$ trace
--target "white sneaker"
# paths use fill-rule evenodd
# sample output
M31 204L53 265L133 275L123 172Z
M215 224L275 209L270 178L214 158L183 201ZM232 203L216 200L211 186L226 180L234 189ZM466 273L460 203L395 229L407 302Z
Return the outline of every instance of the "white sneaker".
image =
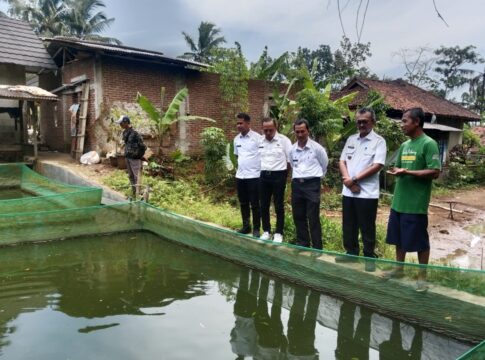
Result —
M269 240L270 238L270 233L268 232L263 232L263 233L260 238L262 240Z
M283 238L282 234L276 233L275 232L273 239L273 241L277 243L281 243L283 242Z

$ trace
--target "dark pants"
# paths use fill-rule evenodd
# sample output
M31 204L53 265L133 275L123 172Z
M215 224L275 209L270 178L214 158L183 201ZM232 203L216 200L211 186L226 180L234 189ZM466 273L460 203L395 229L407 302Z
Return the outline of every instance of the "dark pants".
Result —
M293 179L292 184L292 203L293 217L296 229L297 237L297 245L308 247L311 246L316 249L322 249L322 235L320 219L320 178L313 178L311 179Z
M132 187L132 193L135 194L136 190L136 185L141 185L137 182L139 182L139 176L142 166L142 161L141 159L137 159L125 158L126 159L127 171L130 183Z
M298 356L309 356L316 355L317 350L316 350L314 345L315 339L316 320L320 303L320 294L315 291L309 290L310 294L307 296L308 289L297 287L295 289L292 306L290 310L287 335L288 339L288 352L293 355Z
M363 254L367 257L375 257L376 229L376 219L378 203L378 199L366 199L343 196L342 199L343 221L343 244L348 254L359 255L359 243L358 239L359 233L359 229L362 236L363 246Z
M271 198L273 197L274 204L276 215L276 226L275 233L283 234L284 224L284 198L286 186L287 170L281 171L262 171L260 181L260 191L261 209L262 227L264 232L271 232L270 215L270 208Z
M236 179L238 197L240 204L243 226L243 228L250 228L250 213L252 210L253 227L253 231L260 231L261 214L260 216L259 191L259 178L254 178L252 179Z

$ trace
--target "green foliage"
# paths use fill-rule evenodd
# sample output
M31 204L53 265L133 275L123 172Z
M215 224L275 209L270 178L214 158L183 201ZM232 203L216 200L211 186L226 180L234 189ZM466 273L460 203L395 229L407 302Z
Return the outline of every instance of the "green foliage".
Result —
M472 157L468 155L468 147L465 145L457 145L449 152L449 160L448 167L445 169L443 179L444 185L449 188L455 189L472 184L485 184L485 160L482 156Z
M463 131L463 137L462 144L468 147L469 148L475 147L479 147L480 145L480 137L471 130L469 126L466 125Z
M350 116L348 105L352 100L356 93L348 95L335 101L330 100L331 85L329 83L323 92L321 92L313 88L306 88L299 92L297 96L297 103L300 110L300 116L308 120L311 132L316 141L320 142L326 147L329 152L333 151L334 147L342 138L342 132L344 129L344 124L343 117Z
M355 76L364 77L370 77L370 72L368 68L362 65L368 57L372 56L370 49L370 43L353 43L344 35L340 43L340 48L334 54L334 62L332 74L328 80L333 84L343 84L351 78Z
M228 228L235 229L240 227L241 223L239 209L228 201L216 202L206 193L202 191L200 186L197 182L188 180L167 181L157 177L143 176L143 184L150 186L151 190L149 202L155 206L183 215L196 219L221 225ZM118 170L103 178L103 183L112 188L122 191L125 195L129 196L131 192L128 185L128 178L124 171Z
M249 107L248 92L249 71L246 65L246 61L243 55L239 44L236 42L236 48L217 48L212 51L213 61L213 67L208 70L220 74L219 83L219 89L221 97L221 111L223 116L223 120L227 122L232 122L235 115L240 112L247 112Z
M216 127L209 127L204 130L201 135L201 145L203 146L204 154L204 173L206 182L210 184L217 184L227 177L228 173L225 160L227 144L226 138L223 130Z
M180 120L206 120L211 122L215 122L214 120L206 117L196 116L179 116L179 111L182 104L188 95L188 89L184 88L177 93L170 103L166 111L163 111L163 106L165 95L165 88L161 87L161 100L162 106L159 111L154 104L146 97L139 93L138 94L136 99L141 108L146 112L152 124L152 129L153 135L157 138L159 145L159 150L160 152L164 138L168 133L171 126Z
M212 52L221 45L226 42L224 36L217 36L221 34L221 30L214 24L210 22L202 21L199 26L198 31L198 41L194 40L190 35L185 32L182 32L185 40L191 51L183 54L180 58L190 59L199 62L211 64L213 59Z
M268 49L266 45L262 54L256 63L251 63L249 71L250 77L254 79L274 81L274 80L278 80L278 76L282 67L286 61L288 56L287 52L283 53L281 56L274 60L268 55Z
M176 149L175 151L170 154L170 158L173 162L177 164L191 160L190 159L190 157L183 154L181 150L180 149Z
M115 18L108 18L104 12L97 10L105 6L104 2L100 0L29 0L25 1L15 0L6 0L9 4L9 14L13 17L29 22L37 34L48 37L59 36L69 36L87 40L93 40L111 43L122 44L119 40L109 37L104 37L99 34L111 26Z
M462 48L458 46L450 47L446 47L442 46L433 53L439 57L435 64L439 65L434 69L440 76L440 80L443 86L444 93L445 97L452 91L468 83L470 78L474 71L463 66L481 63L484 61L475 50L475 46L469 45Z
M283 94L280 93L279 87L276 87L273 91L272 96L273 104L270 109L270 117L277 120L278 126L278 131L285 135L289 135L292 129L292 123L296 120L298 113L297 109L297 105L295 101L288 98L292 88L296 83L296 79L293 79L288 85L285 93Z
M378 121L375 127L375 131L385 139L388 151L388 154L392 153L399 149L400 145L407 140L407 138L401 129L399 123L395 121L391 120L387 118L383 118Z

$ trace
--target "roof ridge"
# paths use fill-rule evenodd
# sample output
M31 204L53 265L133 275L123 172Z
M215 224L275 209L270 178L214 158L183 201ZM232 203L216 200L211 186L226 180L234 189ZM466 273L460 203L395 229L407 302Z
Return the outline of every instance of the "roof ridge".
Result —
M447 99L439 96L434 93L434 92L426 90L418 86L406 81L402 79L406 84L419 90L422 92L432 96L437 99L443 101L443 100L451 105L455 107L457 107L461 110L465 110L475 115L478 115L461 105L455 103L450 100Z

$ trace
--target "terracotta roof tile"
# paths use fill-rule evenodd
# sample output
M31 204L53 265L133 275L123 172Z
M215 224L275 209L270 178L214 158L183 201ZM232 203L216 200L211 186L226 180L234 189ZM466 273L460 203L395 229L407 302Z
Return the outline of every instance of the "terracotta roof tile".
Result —
M364 103L369 91L373 90L378 92L384 96L386 103L396 110L402 111L414 107L421 107L426 113L438 116L455 117L465 120L480 120L479 115L461 106L439 97L430 92L409 83L401 79L385 81L356 78L352 80L340 91L334 94L331 98L339 98L347 94L358 91L359 93L353 101L351 105L358 106Z

